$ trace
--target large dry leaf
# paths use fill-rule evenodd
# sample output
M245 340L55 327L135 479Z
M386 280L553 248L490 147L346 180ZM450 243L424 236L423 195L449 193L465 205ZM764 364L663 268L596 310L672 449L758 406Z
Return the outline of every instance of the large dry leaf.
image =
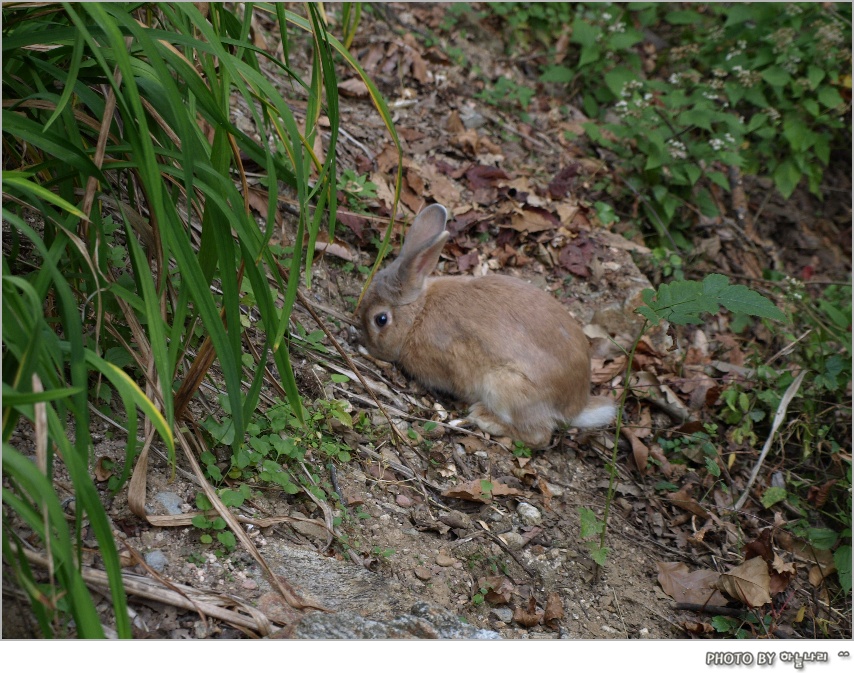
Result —
M509 603L512 597L514 586L513 582L507 577L503 575L483 577L478 580L478 588L481 590L486 589L485 600L491 604L500 605Z
M771 602L770 585L770 577L766 561L762 557L758 556L749 560L725 574L721 575L716 585L719 589L735 599L752 608L759 607Z
M665 593L681 603L717 606L724 606L727 602L726 598L717 590L716 583L721 575L717 572L705 569L694 571L690 571L685 563L679 562L658 562L657 565L659 570L658 581Z
M647 466L649 454L649 449L640 440L631 429L622 426L621 432L630 442L632 449L632 455L636 465L641 475L645 475L647 470Z
M552 180L548 186L549 195L556 200L561 200L567 196L574 180L580 171L580 165L577 163L571 163L560 171Z
M770 591L772 595L776 595L787 588L796 575L796 565L792 562L786 562L778 555L774 554L773 560L770 571Z
M705 519L709 518L709 514L706 509L701 506L689 493L692 488L692 484L685 484L679 491L667 494L667 498L671 503L680 508Z
M771 538L773 530L772 526L762 530L758 538L746 544L742 551L746 561L758 556L762 558L769 564L773 561L774 555Z
M453 209L459 204L461 199L462 189L458 184L439 172L436 166L427 162L421 169L420 174L427 184L427 194L433 197L435 201L442 204L449 209Z
M625 368L627 361L627 356L621 355L608 362L605 358L591 358L591 382L595 384L606 383L622 372Z
M547 596L544 614L544 621L547 623L553 620L559 620L563 618L565 613L562 601L559 594L556 592L552 592Z
M519 212L514 213L511 217L510 223L501 225L501 226L513 229L520 232L531 233L555 229L559 223L554 216L541 209L532 209L526 208Z
M514 488L509 487L503 484L484 479L477 479L463 483L448 489L442 493L443 496L478 502L490 502L495 496L522 495L522 492Z
M536 601L532 596L528 603L527 609L521 607L517 607L513 616L514 621L524 626L529 627L535 626L542 623L544 618L544 611L536 607Z
M509 177L502 169L492 166L478 164L470 167L466 170L465 175L469 183L470 187L473 191L482 188L495 186L503 181L509 180Z
M338 90L341 95L357 98L367 98L369 94L368 88L362 79L358 77L353 77L338 83Z

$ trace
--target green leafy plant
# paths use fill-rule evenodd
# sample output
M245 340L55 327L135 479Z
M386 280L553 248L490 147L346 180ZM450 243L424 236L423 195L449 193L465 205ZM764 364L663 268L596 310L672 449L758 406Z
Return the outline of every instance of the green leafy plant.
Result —
M631 372L635 351L642 338L649 328L666 321L674 325L700 324L702 313L717 314L722 307L735 312L777 320L785 320L787 316L767 298L755 291L740 285L731 285L729 278L720 274L710 274L701 281L683 280L661 285L657 290L647 289L642 294L644 305L636 310L645 320L628 356L626 371ZM615 441L611 460L607 467L609 474L609 487L602 519L599 521L592 510L580 508L582 520L582 539L586 540L594 561L600 566L605 565L608 549L605 544L610 506L613 499L618 447ZM693 439L700 442L709 469L718 469L711 454L717 454L707 446L708 435L702 434ZM630 388L627 382L618 405L615 434L619 438L625 404ZM598 540L592 539L598 534Z
M342 173L338 181L338 189L342 191L346 196L348 207L355 212L366 212L367 204L374 201L377 197L377 185L369 180L369 174L357 175L353 169L347 168Z
M490 591L489 587L485 586L478 589L473 595L471 600L474 606L478 606L483 604L486 596Z
M526 110L532 101L535 91L529 87L518 84L504 76L500 76L492 85L475 94L475 97L480 99L496 107L517 107Z
M191 443L194 433L182 431L190 402L207 373L213 372L231 402L218 439L240 456L267 368L273 363L295 422L304 425L303 408L289 359L289 319L300 281L310 284L314 248L325 214L333 236L337 209L336 152L339 122L335 60L362 78L398 150L399 144L387 106L356 60L328 30L318 5L308 4L302 17L280 4L107 3L55 4L2 6L3 156L3 546L13 580L26 591L44 636L104 637L83 593L79 570L84 518L89 521L106 567L119 637L131 636L119 562L108 520L89 473L92 451L90 398L127 433L124 466L108 484L115 491L128 480L140 446L138 412L145 413L174 464L176 437ZM297 205L293 248L278 258L271 251L279 192L289 189ZM38 562L24 554L12 523L26 522L31 540L41 540L55 595L48 595L35 580ZM50 496L56 459L65 464L78 506L67 523ZM12 435L34 433L46 448L40 478ZM283 47L284 62L257 47L251 33L264 17ZM242 353L244 329L258 328L267 347L255 358ZM295 39L311 41L310 61L298 65L288 56ZM260 189L249 188L244 162L248 158L264 172ZM323 162L313 154L321 114L327 119ZM253 190L266 204L262 227L252 214ZM342 17L347 40L358 23L358 9ZM243 108L254 133L234 124L232 112ZM306 114L297 122L289 102L301 97ZM76 631L56 630L53 618L62 613ZM216 461L203 463L209 477L219 482ZM255 323L240 311L251 302ZM336 445L332 453L341 460L348 452Z
M717 478L721 473L719 463L720 457L715 440L717 439L717 424L707 423L703 431L698 431L686 436L659 439L658 443L668 457L669 461L676 463L690 463L703 465L711 475Z
M233 533L226 529L227 525L222 517L213 515L214 509L212 504L203 493L198 493L196 499L196 507L204 513L194 516L191 524L202 532L199 539L202 544L212 545L215 539L225 550L216 549L212 552L218 556L231 552L236 546L237 541ZM236 491L224 489L219 494L224 504L231 507L239 507L249 495L249 487L244 484Z
M707 217L719 216L715 193L730 190L728 169L771 177L778 191L787 199L803 178L816 195L833 147L850 145L850 113L851 13L850 5L805 3L669 4L658 3L543 5L536 3L493 3L490 8L508 24L514 47L524 43L519 34L534 36L546 48L552 49L560 32L570 31L570 50L560 63L543 63L541 82L563 88L593 121L583 125L591 141L621 158L615 166L621 179L608 189L617 203L639 205L648 229L673 248L687 247L686 234L697 213ZM652 32L658 39L652 59L640 47Z
M283 402L253 416L247 430L248 442L235 448L234 423L229 414L219 418L209 417L201 423L216 443L231 445L233 450L227 475L231 479L276 485L288 494L296 494L305 489L324 501L329 490L318 487L324 480L319 477L325 461L350 462L350 448L342 441L333 424L349 428L353 428L353 420L344 402L320 399L303 408L302 423L287 402ZM207 475L215 483L221 483L226 476L216 464L214 454L206 451L200 458ZM248 497L246 490L241 490L228 498ZM226 399L220 402L225 410L229 405Z
M781 300L787 303L791 324L780 333L778 346L785 355L787 366L782 367L757 353L747 359L751 375L733 380L721 393L722 407L718 416L728 426L727 439L738 448L756 447L794 377L793 369L805 372L800 394L790 405L790 419L785 428L785 437L800 450L795 453L798 469L790 471L785 487L767 488L762 496L762 505L769 508L784 501L788 508L802 513L802 517L789 522L788 529L820 548L829 549L836 546L835 554L850 554L851 520L851 466L846 454L851 432L851 408L845 402L852 380L851 357L851 285L831 285L812 293L799 281L776 274L768 274L781 287ZM824 529L833 536L831 546L823 546L830 537L815 539L815 529L807 524L819 512L835 530ZM850 591L850 575L840 572L840 583ZM733 321L733 329L739 331L746 326L745 321ZM824 492L820 499L814 496L817 489Z

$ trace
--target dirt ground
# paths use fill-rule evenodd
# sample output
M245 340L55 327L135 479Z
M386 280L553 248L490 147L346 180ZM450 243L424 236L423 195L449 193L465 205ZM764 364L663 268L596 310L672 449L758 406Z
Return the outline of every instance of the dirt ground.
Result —
M675 505L654 488L661 474L640 474L627 438L619 446L615 501L610 511L607 564L597 570L581 532L580 507L603 515L614 432L558 436L553 447L519 457L508 440L456 427L466 408L421 389L391 366L372 360L360 349L350 320L365 277L350 267L373 263L370 237L382 229L390 209L396 158L385 128L357 83L345 77L342 84L340 164L377 184L376 207L361 215L343 205L339 237L315 264L313 285L305 294L367 379L376 384L380 399L412 446L390 442L389 426L358 382L331 383L330 374L348 369L341 357L306 351L293 360L303 394L347 401L349 413L365 411L374 422L372 435L339 427L354 460L334 466L334 486L346 506L335 511L339 541L330 543L323 504L258 484L240 511L246 516L288 517L288 523L244 527L270 567L306 597L351 620L341 632L362 637L412 637L441 631L439 617L417 613L417 627L397 621L422 602L456 616L475 629L458 637L483 637L486 630L508 639L675 639L701 633L710 616L697 610L679 609L660 583L661 562L719 571L736 562L743 535L752 540L775 521L768 511L752 514L738 529L715 517L714 522ZM590 206L593 182L609 170L605 162L563 135L582 119L558 113L561 102L539 87L527 124L472 97L477 84L466 65L459 65L446 54L462 49L467 63L478 63L487 79L504 74L537 89L533 72L508 60L487 29L426 47L418 26L438 30L444 7L406 5L388 9L387 19L365 15L352 49L390 103L405 157L402 215L411 216L427 203L441 202L451 210L453 236L442 257L440 274L509 272L553 292L584 326L596 349L593 372L598 393L617 392L623 363L607 337L627 345L638 326L632 314L653 263L644 244L601 229ZM297 616L278 600L266 574L241 546L218 558L193 526L153 527L129 512L126 489L113 496L103 487L108 513L124 541L146 559L149 569L130 559L127 572L158 575L211 596L233 596L242 615L258 609L284 636L317 637L299 630L310 610ZM771 243L785 269L817 261L831 279L848 277L851 250L828 242L840 238L850 246L850 173L827 178L844 195L820 206L805 193L784 204L772 197L754 237ZM258 632L148 598L132 599L135 635L141 638L235 638ZM181 456L175 482L163 456L152 455L148 479L149 515L195 512L199 488ZM691 348L717 357L722 342L703 340L714 331L682 331L673 344L663 332L650 336L647 354L660 370L677 370ZM708 229L710 255L697 260L697 268L747 275L757 259L748 259L734 229L722 224ZM634 401L626 412L639 442L676 423L663 408ZM28 625L9 617L22 611L19 596L4 591L3 637L29 637ZM106 422L97 420L95 454L122 463L124 450ZM802 564L787 608L793 613L815 599ZM509 494L478 501L475 485L487 478ZM294 318L309 332L317 328L304 306L298 306ZM790 621L779 625L778 635L804 637ZM11 441L24 451L30 440L23 429ZM286 203L282 209L285 240L290 216ZM514 220L523 205L532 216ZM109 623L108 601L102 600L105 623ZM694 487L688 474L677 485ZM692 409L692 419L702 418L702 409ZM237 123L249 123L237 108ZM760 184L748 197L759 199Z

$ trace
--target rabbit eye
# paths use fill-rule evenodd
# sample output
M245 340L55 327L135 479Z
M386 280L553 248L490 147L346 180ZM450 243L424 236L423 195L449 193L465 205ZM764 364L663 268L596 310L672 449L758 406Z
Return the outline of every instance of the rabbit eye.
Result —
M375 324L380 328L385 326L388 322L388 314L384 312L376 315L374 319Z

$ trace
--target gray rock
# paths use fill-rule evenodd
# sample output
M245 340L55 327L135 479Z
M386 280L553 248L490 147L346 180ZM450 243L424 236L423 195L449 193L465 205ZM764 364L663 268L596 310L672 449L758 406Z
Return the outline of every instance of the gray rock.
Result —
M442 607L429 603L393 577L384 577L355 564L324 556L314 551L296 547L271 537L261 551L275 573L293 583L302 597L324 606L330 613L317 612L302 616L289 628L279 634L286 638L328 639L425 638L462 639L495 639L499 634L474 628L461 622L458 616ZM273 592L266 577L255 567L254 576L262 593Z
M409 613L385 621L371 620L353 612L346 612L333 614L321 613L313 613L299 620L292 630L286 630L286 637L301 639L444 639L497 640L501 637L493 631L477 628L460 621L459 617L440 607L421 602L412 606Z
M153 499L161 504L169 515L179 515L184 513L181 507L184 503L183 499L176 494L168 491L164 491L155 495Z
M513 610L505 607L506 608L496 608L491 611L491 614L497 619L507 624L511 623L513 616Z
M144 554L145 562L156 572L162 572L165 568L168 562L167 558L160 550L155 550Z
M522 535L514 531L510 531L500 535L499 537L507 546L510 550L518 550L525 546L525 540Z
M517 507L517 513L522 523L527 526L534 526L542 524L542 516L538 509L528 503L520 502Z

